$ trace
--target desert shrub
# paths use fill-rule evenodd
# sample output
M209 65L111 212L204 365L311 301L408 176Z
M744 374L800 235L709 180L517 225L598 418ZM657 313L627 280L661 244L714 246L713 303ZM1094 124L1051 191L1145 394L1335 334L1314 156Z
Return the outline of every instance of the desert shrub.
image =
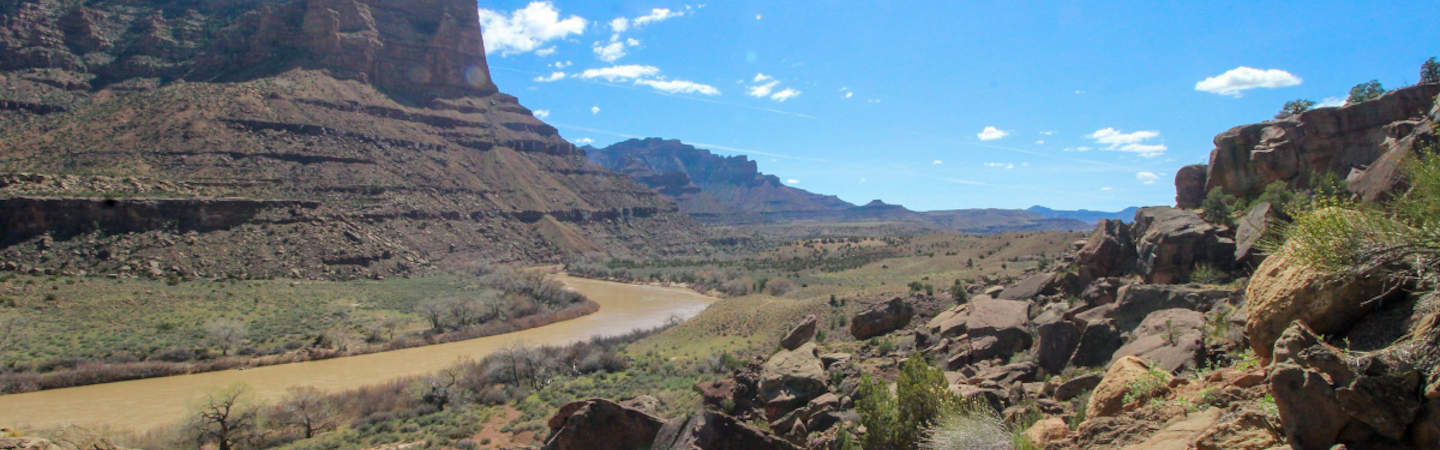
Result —
M790 280L782 278L778 278L769 281L765 287L767 293L774 296L782 296L794 290L795 288L794 284Z
M867 375L862 376L859 392L860 399L857 404L862 424L867 430L863 438L864 448L916 448L926 430L933 426L943 415L961 408L964 402L955 394L948 390L943 371L930 365L923 357L914 354L904 362L896 381L896 393L892 396L886 383Z
M1305 99L1297 99L1285 103L1280 112L1276 114L1275 119L1281 119L1300 114L1309 110L1315 106L1316 102Z
M1370 80L1370 81L1358 84L1349 91L1349 96L1347 100L1347 104L1356 104L1376 99L1383 95L1386 91L1378 80Z
M1431 57L1422 64L1420 72L1420 84L1433 84L1440 83L1440 62L1437 62L1436 57Z
M949 450L962 449L985 450L1009 450L1015 447L1012 437L1012 433L1008 431L1004 423L994 412L980 409L970 409L949 414L940 419L937 424L927 429L924 438L920 443L919 448L927 450Z
M1224 192L1219 188L1214 188L1209 191L1202 202L1201 207L1203 208L1202 217L1205 221L1213 224L1229 226L1233 224L1233 205L1236 201L1235 197Z
M1191 276L1191 282L1210 285L1218 285L1226 283L1229 279L1229 275L1225 272L1212 264L1204 263L1197 263L1194 267Z
M1267 185L1262 193L1255 201L1255 203L1266 202L1271 204L1272 210L1287 213L1298 199L1298 195L1293 191L1285 181L1276 181Z
M1123 398L1124 403L1128 404L1150 398L1166 388L1171 376L1166 372L1157 368L1153 367L1140 377L1130 382L1126 385L1126 392Z

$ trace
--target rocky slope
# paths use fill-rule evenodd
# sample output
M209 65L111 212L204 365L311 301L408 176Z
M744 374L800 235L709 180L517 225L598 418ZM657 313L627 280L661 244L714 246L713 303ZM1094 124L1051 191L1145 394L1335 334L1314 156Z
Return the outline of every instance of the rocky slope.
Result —
M490 81L475 5L461 0L227 0L223 1L157 0L144 2L25 0L0 4L0 246L0 268L14 270L250 277L289 276L341 278L400 274L479 261L545 261L567 254L609 249L620 252L667 251L666 242L689 242L697 226L668 199L623 176L591 165L581 152Z
M724 157L677 141L649 138L628 140L603 148L585 147L588 157L600 166L625 174L675 200L683 211L704 222L723 224L750 224L796 222L800 221L838 223L873 222L901 223L925 228L976 233L991 233L1025 231L1073 231L1090 228L1095 221L1084 214L1074 217L1066 216L1071 212L1046 209L1042 212L994 209L973 209L919 212L877 200L858 206L832 196L824 196L786 185L777 176L760 173L755 162L743 156Z

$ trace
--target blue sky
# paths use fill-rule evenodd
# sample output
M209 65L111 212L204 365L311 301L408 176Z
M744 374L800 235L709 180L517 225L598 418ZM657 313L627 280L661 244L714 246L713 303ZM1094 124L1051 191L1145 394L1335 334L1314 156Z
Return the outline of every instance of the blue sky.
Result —
M1013 1L811 2L523 1L479 3L494 81L577 144L603 146L635 136L677 139L723 154L746 154L763 170L801 188L859 203L880 199L920 210L1044 206L1114 210L1131 205L1173 204L1173 175L1180 166L1207 161L1214 136L1234 126L1269 119L1288 99L1342 100L1352 85L1376 78L1389 89L1414 83L1423 60L1440 54L1439 2L1263 2L1047 2Z

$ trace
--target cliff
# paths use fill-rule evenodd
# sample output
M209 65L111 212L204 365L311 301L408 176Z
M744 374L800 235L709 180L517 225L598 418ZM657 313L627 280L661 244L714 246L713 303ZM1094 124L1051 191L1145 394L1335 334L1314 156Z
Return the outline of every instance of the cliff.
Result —
M461 0L157 0L140 2L27 0L0 5L0 210L6 215L0 260L33 271L116 272L153 259L191 276L290 276L342 278L392 275L490 261L549 262L568 254L608 250L620 253L662 252L689 247L698 226L666 198L624 176L592 166L581 152L490 81L475 4ZM73 258L77 247L103 247L108 258Z

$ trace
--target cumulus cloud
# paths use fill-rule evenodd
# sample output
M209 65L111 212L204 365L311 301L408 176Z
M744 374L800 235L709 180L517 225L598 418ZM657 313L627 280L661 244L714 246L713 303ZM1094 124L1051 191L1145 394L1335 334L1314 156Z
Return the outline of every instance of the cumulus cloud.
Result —
M562 71L557 71L547 75L539 76L534 79L535 82L545 82L545 83L558 81L563 79L567 77L566 73Z
M1151 185L1156 183L1159 178L1157 174L1147 171L1141 171L1136 173L1136 179L1142 183L1147 185Z
M1268 69L1264 70L1243 66L1239 66L1222 74L1205 79L1195 84L1195 90L1234 97L1241 97L1244 90L1259 88L1277 88L1295 86L1301 84L1303 80L1283 70L1277 69Z
M642 78L654 77L660 74L660 69L654 66L638 65L619 65L602 68L588 69L583 71L578 76L583 79L603 79L607 81L627 81Z
M610 26L612 31L616 33L624 32L628 30L630 26L630 22L628 18L622 17L617 17L610 22Z
M594 143L594 139L586 137L588 138L582 138L575 141L576 144L585 145L589 145Z
M1001 139L1009 135L1010 131L1001 130L993 126L986 126L980 133L976 133L978 138L983 141L989 141Z
M786 179L784 183L792 185L800 184L800 181L792 178L793 179Z
M798 97L803 92L789 87L771 95L770 98L775 101L782 102Z
M799 96L803 91L790 88L785 88L777 91L776 88L780 86L780 81L771 76L762 73L758 73L751 79L751 84L746 91L747 95L758 98L769 98L778 102L783 102Z
M601 108L597 106L592 106L590 110L592 113L592 115L598 115L601 110Z
M533 116L539 119L544 119L550 117L550 111L548 110L539 109L533 111Z
M945 163L941 160L937 159L932 161L932 165L942 165Z
M552 47L548 47L535 50L535 55L542 57L547 57L554 54L557 51L555 46L550 46Z
M1108 127L1085 136L1108 149L1106 150L1134 153L1147 158L1161 155L1169 148L1163 144L1156 144L1147 142L1160 136L1159 131L1138 131L1127 133Z
M850 99L854 97L854 92L847 87L842 87L840 90L844 99Z
M720 91L714 87L709 85L683 80L670 80L642 79L636 81L636 84L650 87L663 92L672 93L677 93L698 94L710 96L720 95Z
M504 56L527 53L540 48L547 42L583 33L588 23L586 19L573 15L561 20L559 12L550 1L533 1L523 8L508 14L479 8L479 19L483 31L487 54L497 52Z

